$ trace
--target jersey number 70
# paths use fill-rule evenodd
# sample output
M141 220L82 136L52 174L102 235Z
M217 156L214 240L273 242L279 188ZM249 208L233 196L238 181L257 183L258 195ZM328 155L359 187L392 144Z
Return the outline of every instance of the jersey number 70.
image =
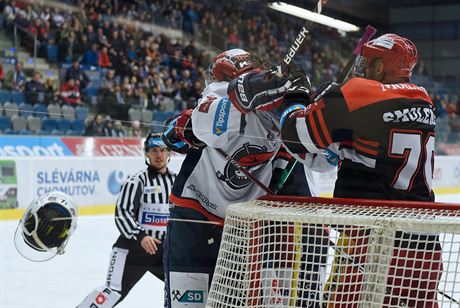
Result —
M403 159L404 161L402 165L398 170L392 182L393 187L400 190L410 191L412 187L414 180L419 172L423 172L423 178L429 191L431 191L432 182L433 164L435 140L434 133L429 133L428 136L424 137L421 131L413 130L409 130L393 129L390 133L390 139L388 151L388 157Z

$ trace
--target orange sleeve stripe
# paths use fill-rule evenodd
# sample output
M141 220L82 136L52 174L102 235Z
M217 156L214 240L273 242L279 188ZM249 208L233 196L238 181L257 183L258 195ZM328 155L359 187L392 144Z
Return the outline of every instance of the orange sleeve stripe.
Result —
M360 143L374 147L378 147L379 145L379 143L375 141L368 140L361 138L357 138L356 141L360 142Z
M431 105L433 104L430 97L424 88L409 83L389 84L383 84L377 81L361 78L352 78L341 87L341 90L348 108L350 112L380 102L395 99L411 99L424 101Z
M378 155L378 151L376 150L372 150L368 148L362 146L356 143L355 144L355 149L359 151L373 156L377 156Z
M320 125L320 126L328 144L329 145L333 143L332 139L327 128L323 115L322 111L319 109L318 111L317 109L317 114Z
M318 130L313 116L313 113L309 112L311 113L308 113L308 120L310 123L310 127L312 131L314 136L313 136L316 142L319 146L321 148L327 148L327 146L322 141Z

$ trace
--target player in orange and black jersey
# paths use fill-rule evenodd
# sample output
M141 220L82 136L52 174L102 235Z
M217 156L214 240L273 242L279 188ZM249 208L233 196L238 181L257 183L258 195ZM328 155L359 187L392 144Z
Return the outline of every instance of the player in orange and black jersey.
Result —
M334 196L339 197L395 200L435 201L431 187L434 158L435 123L434 106L425 89L410 83L409 79L418 59L416 46L409 40L394 34L385 34L364 45L357 66L363 73L362 77L352 78L342 85L331 83L320 93L325 93L317 102L311 103L311 99L295 82L275 75L271 72L250 73L230 83L228 91L234 105L243 113L258 109L266 110L277 107L281 109L282 136L284 144L290 152L300 157L306 153L319 153L325 149L333 150L339 157L340 161ZM398 232L388 282L392 292L385 297L385 303L393 306L426 307L437 307L436 288L442 273L441 249L436 235L417 235ZM340 303L354 307L352 303L359 300L359 292L352 292L349 277L334 286L333 307L340 307ZM345 276L359 275L355 282L361 281L357 267L350 266L344 271ZM403 265L399 267L400 258L412 259L413 268ZM355 245L366 245L365 239ZM284 100L280 106L281 96Z

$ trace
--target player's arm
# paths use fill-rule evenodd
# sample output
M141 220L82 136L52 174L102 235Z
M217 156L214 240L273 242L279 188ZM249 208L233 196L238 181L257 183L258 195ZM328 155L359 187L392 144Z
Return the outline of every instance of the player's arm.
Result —
M356 118L348 116L351 112L346 102L342 93L342 88L338 85L333 84L325 94L316 102L304 107L295 103L303 98L298 97L292 99L286 95L285 98L285 103L297 106L297 108L287 108L283 109L281 119L282 124L281 133L283 141L289 151L295 154L312 153L321 154L329 162L333 162L336 158L338 144L345 141L352 141L354 137L355 120L349 120Z

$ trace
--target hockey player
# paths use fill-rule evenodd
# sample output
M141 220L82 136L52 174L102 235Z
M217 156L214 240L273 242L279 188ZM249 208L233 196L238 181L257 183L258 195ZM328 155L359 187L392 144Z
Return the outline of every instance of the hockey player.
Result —
M326 93L319 101L306 107L306 103L310 102L309 96L294 90L286 92L284 86L289 80L275 76L269 72L249 73L229 86L233 104L244 113L260 108L269 109L279 104L280 98L284 96L282 107L282 140L291 152L299 154L319 152L334 143L339 145L340 165L334 193L334 197L363 198L397 200L434 201L434 194L432 190L432 178L435 132L435 120L433 104L425 88L410 83L409 79L417 62L417 48L410 40L394 34L385 34L364 45L357 67L364 76L352 78L342 85L330 84ZM384 302L384 306L437 307L437 286L442 273L441 249L436 235L413 234L398 232L387 282L388 287ZM362 277L357 265L341 266L341 278L335 284L329 285L331 296L328 301L334 307L358 307ZM365 253L367 240L364 235L350 242L351 247L343 251L349 254ZM344 229L342 240L346 243L349 230ZM355 261L363 261L362 257Z
M15 233L14 243L19 253L24 257L32 261L46 261L52 258L58 254L63 254L66 246L71 235L75 230L77 226L77 210L75 204L71 198L62 192L55 191L43 195L33 200L28 207L19 223Z
M83 308L97 307L101 308L112 307L121 302L134 286L146 272L150 272L159 279L164 280L163 255L163 241L165 237L166 227L169 215L169 194L176 176L167 167L170 156L170 152L163 142L160 134L150 133L144 143L144 149L147 168L136 173L128 178L122 187L116 204L115 223L121 234L113 246L105 285L95 289L88 295L78 307Z
M244 116L232 106L227 95L229 81L245 73L260 70L249 53L240 49L232 49L215 57L205 77L206 87L196 109L186 111L169 123L164 133L164 141L170 148L187 154L172 190L170 216L165 244L166 299L168 307L184 307L193 303L194 307L204 307L215 267L222 234L222 228L227 207L233 203L252 200L264 194L263 190L222 155L222 150L254 175L259 181L268 186L271 180L276 156L280 151L281 143L279 132L279 116L271 112L253 112ZM309 190L303 171L304 185L293 186ZM327 162L321 161L324 167L331 168ZM315 160L311 156L310 163Z

